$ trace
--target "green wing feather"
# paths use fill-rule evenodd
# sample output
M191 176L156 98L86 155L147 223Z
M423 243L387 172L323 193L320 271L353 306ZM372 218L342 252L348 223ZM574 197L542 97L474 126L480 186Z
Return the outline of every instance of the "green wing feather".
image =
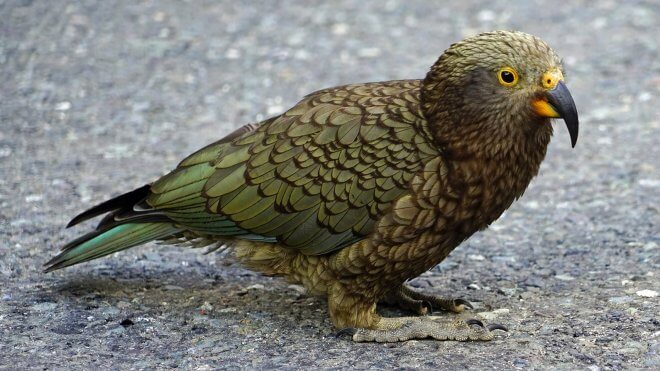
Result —
M284 114L208 146L185 159L176 170L155 182L146 202L183 227L201 233L277 242L310 255L324 254L361 239L373 231L374 224L389 208L392 202L406 192L409 182L427 158L437 155L423 118L417 109L419 105L419 81L400 81L385 83L352 85L320 91L309 96Z

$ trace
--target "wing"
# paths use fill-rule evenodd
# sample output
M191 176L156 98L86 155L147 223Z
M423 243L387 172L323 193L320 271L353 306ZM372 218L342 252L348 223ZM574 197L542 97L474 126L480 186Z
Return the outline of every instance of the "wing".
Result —
M147 202L184 226L199 232L279 243L307 254L324 254L361 239L373 231L374 224L409 187L409 182L427 159L437 155L425 125L426 121L419 112L419 81L397 81L395 82L352 85L320 91L309 96L281 116L265 121L255 129L210 145L184 160L175 171L153 184Z

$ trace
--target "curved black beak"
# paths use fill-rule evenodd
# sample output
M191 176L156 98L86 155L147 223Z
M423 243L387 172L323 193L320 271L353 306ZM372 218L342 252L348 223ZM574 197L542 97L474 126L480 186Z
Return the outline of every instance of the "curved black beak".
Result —
M570 135L572 146L574 148L577 141L579 126L578 113L573 99L568 89L563 81L559 81L553 89L547 91L546 94L548 102L559 115L564 120Z

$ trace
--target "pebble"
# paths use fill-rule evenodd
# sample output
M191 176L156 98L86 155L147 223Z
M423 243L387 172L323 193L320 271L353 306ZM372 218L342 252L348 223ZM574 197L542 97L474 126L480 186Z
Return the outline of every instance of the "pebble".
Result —
M485 9L486 10L481 10L477 15L478 20L482 22L490 22L494 20L496 16L496 13L491 10Z
M510 309L506 308L501 308L499 309L487 312L479 312L478 315L479 316L486 320L490 321L495 319L503 315L509 314L510 313Z
M43 195L39 194L32 194L25 197L25 202L29 203L33 203L42 201L43 199Z
M225 56L228 59L233 60L238 59L241 57L241 53L239 50L231 48L226 51Z
M640 179L638 182L639 185L643 187L650 188L655 188L660 187L660 180L656 179Z
M470 254L472 255L468 255L468 259L478 261L482 261L486 259L483 255L477 254Z
M349 25L345 23L337 23L332 26L331 31L334 35L338 35L338 36L347 34L350 29Z
M654 290L644 289L646 290L642 290L636 291L636 295L641 296L639 297L653 298L658 296L658 292Z
M72 106L71 102L65 101L64 101L57 103L55 106L55 110L58 111L67 111L72 108L70 107Z
M373 47L369 48L364 48L359 50L357 55L363 58L373 58L378 57L381 53L380 49L378 48Z
M8 157L12 154L12 150L11 148L7 146L2 146L4 147L0 147L0 158L3 157Z

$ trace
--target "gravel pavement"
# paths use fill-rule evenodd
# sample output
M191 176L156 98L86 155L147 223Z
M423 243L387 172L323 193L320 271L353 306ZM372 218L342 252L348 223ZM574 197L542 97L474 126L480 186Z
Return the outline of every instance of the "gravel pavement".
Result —
M0 1L0 368L13 369L292 368L308 368L597 369L660 368L659 270L660 142L660 39L660 3L656 1L460 1L454 2L397 0L373 1L11 1ZM242 125L282 112L305 94L318 89L346 83L422 77L448 44L480 31L516 28L542 37L564 57L568 83L580 111L581 133L576 149L571 149L567 130L559 123L540 173L524 195L500 220L459 247L445 262L411 283L430 293L449 294L472 300L476 309L465 314L509 325L510 331L487 343L416 341L393 344L357 344L334 334L323 299L307 296L300 287L252 273L216 254L202 255L202 251L151 244L52 274L43 274L40 267L65 242L92 225L63 230L69 218L93 204L146 183L170 170L182 157ZM385 313L401 314L394 309L383 308Z

